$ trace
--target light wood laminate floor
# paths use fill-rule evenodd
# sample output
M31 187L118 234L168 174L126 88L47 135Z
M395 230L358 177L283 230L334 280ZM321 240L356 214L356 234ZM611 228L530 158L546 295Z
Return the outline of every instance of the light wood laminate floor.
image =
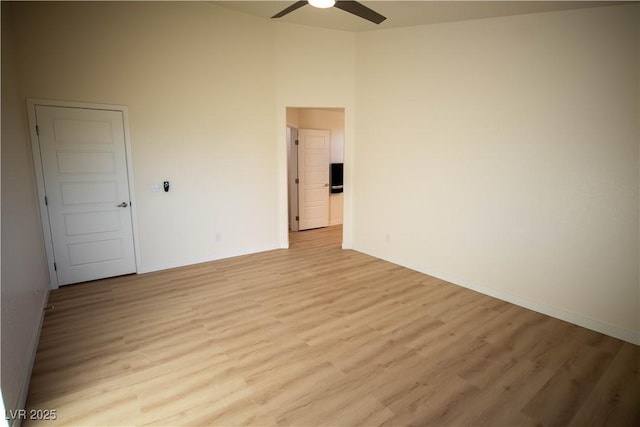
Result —
M148 274L129 276L65 287L51 293L50 303L56 307L46 314L29 393L28 409L56 409L57 421L28 421L22 425L61 425L338 426L640 426L640 380L638 347L359 253L340 250L340 226L291 234L291 249L266 252Z

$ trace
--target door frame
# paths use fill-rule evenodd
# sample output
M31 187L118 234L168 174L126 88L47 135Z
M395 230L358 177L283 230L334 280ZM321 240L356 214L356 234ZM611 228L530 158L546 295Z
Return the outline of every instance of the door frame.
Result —
M298 139L298 128L291 125L287 125L287 145L288 151L287 155L288 169L288 198L290 231L295 232L299 231L299 220L297 218L299 214L299 204L298 185L296 181L298 178L298 145L296 142Z
M30 136L40 215L50 280L50 289L57 289L59 284L54 265L55 260L53 246L53 242L47 206L45 202L45 185L39 139L36 129L36 106L43 106L97 110L105 110L121 112L123 117L124 137L127 175L131 206L132 232L133 236L135 269L136 275L140 270L140 252L137 216L137 203L135 197L130 133L129 128L128 107L121 105L101 104L81 102L38 99L27 98L29 132Z

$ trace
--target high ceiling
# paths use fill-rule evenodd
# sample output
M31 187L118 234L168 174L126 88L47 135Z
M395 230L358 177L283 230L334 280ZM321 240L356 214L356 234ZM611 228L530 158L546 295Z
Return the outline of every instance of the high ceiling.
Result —
M279 19L282 22L355 32L466 20L562 10L620 4L628 2L612 1L367 1L360 2L387 17L386 21L378 25L369 22L336 8L320 9L307 5ZM288 1L212 1L211 3L220 6L267 19L294 3L295 0Z

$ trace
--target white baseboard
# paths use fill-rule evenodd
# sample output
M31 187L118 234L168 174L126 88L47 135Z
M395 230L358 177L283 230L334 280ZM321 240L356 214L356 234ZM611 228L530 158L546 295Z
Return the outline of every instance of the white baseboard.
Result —
M37 330L31 342L27 356L28 358L28 366L24 375L20 391L18 395L18 400L16 408L5 408L6 410L11 409L13 410L25 408L27 400L30 382L39 342L41 332L44 320L45 310L47 306L49 297L49 290L47 289L43 298ZM9 427L20 427L22 423L21 419L8 420Z
M636 332L600 321L550 305L531 300L490 287L466 281L449 274L433 271L427 271L426 269L374 254L359 250L359 251L371 256L396 264L427 275L441 279L453 284L473 290L478 292L561 320L619 339L636 345L640 345L640 333Z

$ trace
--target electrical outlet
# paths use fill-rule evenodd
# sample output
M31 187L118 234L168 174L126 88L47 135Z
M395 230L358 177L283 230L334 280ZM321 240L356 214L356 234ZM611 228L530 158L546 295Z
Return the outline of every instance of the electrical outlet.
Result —
M215 237L218 242L222 240L222 234L221 232L217 232Z
M390 240L390 235L389 233L385 233L385 242L387 242L387 244Z

